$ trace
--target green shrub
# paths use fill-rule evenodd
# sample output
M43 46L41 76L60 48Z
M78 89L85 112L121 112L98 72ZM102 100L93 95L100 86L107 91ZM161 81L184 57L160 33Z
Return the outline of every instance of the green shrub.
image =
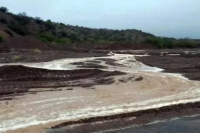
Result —
M8 11L8 9L7 8L2 6L1 8L0 6L0 11L1 11L5 13L9 12Z
M20 12L22 13L18 13L18 16L22 17L26 17L27 15L27 13L25 12Z
M15 61L19 61L23 58L19 55L15 55L17 56L13 56L12 59Z
M70 38L72 42L81 42L81 41L77 34L76 34L73 33L69 35L69 39Z
M9 28L15 32L21 35L28 35L29 33L26 28L20 25L16 24L10 25L12 24L8 25L8 29Z
M58 36L63 38L67 37L67 33L64 31L62 31L58 33Z
M48 21L44 23L46 30L56 29L55 28L55 27L51 21L52 20L46 20Z
M175 46L178 48L194 48L199 47L198 43L193 42L188 40L180 40L176 42Z
M36 23L39 24L43 24L43 19L42 21L40 17L36 17L35 20Z
M38 35L38 39L44 42L48 42L47 43L49 42L55 44L64 44L72 42L69 40L71 39L65 38L59 38L53 35L45 33Z
M173 48L174 46L174 40L170 38L160 38L160 43L163 49L164 48Z
M155 37L149 37L145 39L145 43L153 45L157 47L158 48L162 48L163 47L159 38Z
M53 35L45 33L41 33L43 34L38 35L38 37L41 41L48 42L53 42L55 38Z
M60 23L61 26L67 26L63 23Z
M33 53L40 54L43 52L39 49L33 49Z
M15 18L19 24L24 25L25 25L29 24L31 19L27 16L25 14L21 14L17 16L15 16Z
M157 47L158 48L195 48L200 47L200 45L196 42L193 41L189 39L178 39L178 40L173 38L169 38L163 37L164 38L158 37L153 37L149 38L149 37L145 39L145 43L153 45Z

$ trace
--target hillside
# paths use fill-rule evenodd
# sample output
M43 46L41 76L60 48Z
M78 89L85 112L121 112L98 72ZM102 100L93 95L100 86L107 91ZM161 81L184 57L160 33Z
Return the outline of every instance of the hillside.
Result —
M23 48L34 49L32 48L44 49L44 48L48 50L52 48L63 49L80 49L78 48L87 49L95 48L102 49L144 49L149 48L147 49L158 48L173 48L175 45L179 47L195 47L199 46L199 40L197 44L197 42L189 40L181 40L185 43L183 46L181 41L171 38L163 38L157 37L149 33L146 33L139 30L133 29L122 30L102 29L95 29L83 27L68 25L61 23L55 23L50 20L44 21L37 17L35 18L27 16L27 14L23 12L16 15L17 14L10 13L6 7L0 7L0 42L9 47L14 48ZM44 46L37 46L36 42ZM26 40L30 38L35 41ZM26 43L29 42L29 43L25 45L22 43ZM29 37L24 38L28 35Z

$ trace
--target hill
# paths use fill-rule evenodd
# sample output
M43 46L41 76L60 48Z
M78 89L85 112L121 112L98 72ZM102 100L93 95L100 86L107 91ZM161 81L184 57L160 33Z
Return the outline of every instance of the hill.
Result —
M56 23L49 20L46 21L42 20L38 17L34 18L29 16L24 12L17 14L10 13L6 7L0 7L0 42L9 47L14 48L19 48L30 49L38 47L38 49L42 49L47 50L54 48L59 49L89 49L93 48L104 49L134 49L157 48L163 48L186 47L196 47L200 46L198 41L190 40L186 39L180 40L182 41L172 38L165 38L157 37L152 34L144 32L140 30L132 29L123 30L101 29L95 29L84 27L68 25L61 23ZM28 35L30 37L24 37ZM30 41L34 39L36 41ZM28 44L21 44L26 43Z

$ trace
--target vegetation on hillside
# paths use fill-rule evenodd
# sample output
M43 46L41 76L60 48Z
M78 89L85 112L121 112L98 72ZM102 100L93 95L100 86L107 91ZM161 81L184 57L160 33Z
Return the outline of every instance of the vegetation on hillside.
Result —
M2 6L1 8L0 6L0 11L6 13L8 12L8 9L6 7Z
M68 25L61 23L55 23L50 20L45 21L38 17L35 18L27 16L26 12L22 12L16 15L17 14L10 13L6 7L0 7L0 10L4 15L0 17L0 23L4 24L12 31L22 36L29 35L35 36L42 41L54 46L63 47L69 47L70 44L73 48L75 46L72 44L83 44L81 45L90 44L96 44L94 45L103 44L107 44L107 45L115 43L123 43L142 44L147 44L156 46L158 48L169 48L186 47L191 48L200 46L199 41L196 41L188 39L177 39L171 38L157 37L149 33L146 33L142 31L134 29L121 30L101 29L95 29L83 27ZM13 34L8 29L9 34Z
M155 46L158 48L162 49L169 48L169 49L174 48L193 48L200 47L200 41L198 40L192 40L187 38L183 39L168 38L164 37L149 37L151 38L146 38L145 41L145 43L154 45Z

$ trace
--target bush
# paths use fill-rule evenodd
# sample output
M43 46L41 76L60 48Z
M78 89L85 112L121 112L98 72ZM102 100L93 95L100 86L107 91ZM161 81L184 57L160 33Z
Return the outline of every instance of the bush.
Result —
M62 31L58 33L58 36L63 38L67 37L67 33L64 31Z
M18 13L18 16L22 17L26 17L27 15L27 13L25 12L20 12L22 13Z
M174 40L170 38L161 38L160 41L161 45L162 43L162 48L173 48L174 46Z
M20 25L15 24L13 25L8 25L8 29L9 28L15 32L21 35L28 35L29 34L27 30L26 31L26 27L25 29L24 27Z
M19 55L14 56L12 57L13 61L19 61L23 58Z
M56 39L55 38L53 35L45 33L38 35L38 37L41 41L48 42L52 42Z
M36 23L39 24L43 24L43 22L40 17L36 17L35 20Z
M179 39L177 40L173 38L169 38L153 37L149 38L149 37L145 39L145 43L153 45L157 47L158 48L195 48L200 47L200 45L196 42L192 41L194 40L186 39Z
M162 48L162 45L160 39L155 37L149 37L145 39L145 43L153 45L157 47L158 48Z
M56 38L55 42L58 44L66 44L71 42L70 39L66 38Z
M29 24L31 19L27 16L25 14L21 14L17 16L15 16L15 18L19 24L24 25L25 25Z
M47 23L46 21L45 26L46 30L56 29L55 28L55 27L51 21L52 20L47 20Z
M60 23L61 26L67 26L63 23Z
M200 46L196 43L188 40L180 40L176 42L175 46L178 48L195 48Z
M43 52L39 49L33 49L33 53L40 54Z
M5 13L9 12L8 11L8 9L7 8L2 6L1 8L0 6L0 11L1 11Z
M155 37L148 37L145 39L145 43L153 45L157 47L158 48L174 48L175 44L175 39L171 38L167 38Z
M69 35L69 39L70 38L72 42L81 42L81 41L77 34L72 33Z
M50 34L44 33L42 35L41 33L38 37L38 39L44 42L47 42L48 44L48 42L56 44L63 44L70 43L70 40L67 38L59 38Z

